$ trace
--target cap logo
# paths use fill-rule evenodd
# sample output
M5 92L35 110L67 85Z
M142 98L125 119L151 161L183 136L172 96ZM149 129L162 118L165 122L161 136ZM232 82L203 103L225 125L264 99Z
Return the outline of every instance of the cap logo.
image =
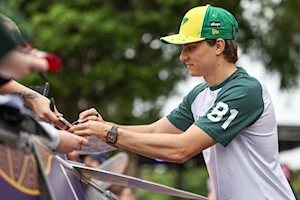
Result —
M181 25L181 26L185 24L188 20L188 18L183 18Z
M221 27L221 23L219 22L211 22L210 25L212 27Z
M219 33L219 31L215 29L212 29L212 34L214 35L218 35Z

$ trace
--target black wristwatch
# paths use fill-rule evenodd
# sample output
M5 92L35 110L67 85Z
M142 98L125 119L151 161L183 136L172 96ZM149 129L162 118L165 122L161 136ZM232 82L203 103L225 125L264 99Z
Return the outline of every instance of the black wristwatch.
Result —
M109 130L111 131L108 131L106 138L107 143L114 144L117 142L118 136L118 130L117 132L118 127L114 126L111 126L113 127Z

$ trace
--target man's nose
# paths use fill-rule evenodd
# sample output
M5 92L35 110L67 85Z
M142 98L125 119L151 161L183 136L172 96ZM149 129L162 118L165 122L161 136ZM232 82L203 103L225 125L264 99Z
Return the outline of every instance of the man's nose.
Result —
M180 57L179 57L182 62L186 62L188 58L188 56L186 55L187 54L183 52L185 51L181 51Z

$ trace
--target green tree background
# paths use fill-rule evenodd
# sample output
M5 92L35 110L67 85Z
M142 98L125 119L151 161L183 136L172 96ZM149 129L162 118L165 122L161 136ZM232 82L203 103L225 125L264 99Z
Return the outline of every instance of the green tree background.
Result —
M128 0L119 1L115 0L59 1L55 0L47 1L31 0L33 1L11 0L2 5L2 11L8 16L15 20L26 39L39 49L56 53L63 59L63 68L57 73L47 74L51 86L50 94L55 97L58 109L71 121L76 119L80 111L90 107L96 107L106 120L111 120L115 122L128 124L147 123L157 120L166 99L174 93L174 86L180 81L187 78L188 72L178 58L181 47L163 44L159 41L159 37L177 32L183 14L190 8L198 5L200 1L166 1L162 0L150 1ZM241 31L245 32L241 36L240 41L247 41L252 35L248 23L242 17L242 8L234 1L228 1L223 6L237 15L241 24ZM33 85L44 84L37 75L33 75L21 81L27 85ZM211 1L212 5L222 5L224 1Z
M151 123L159 118L166 99L175 94L174 85L188 77L188 72L178 58L180 51L180 47L163 44L159 41L159 37L177 32L183 15L189 8L208 3L228 9L235 15L239 23L240 29L238 36L238 41L243 52L264 64L269 71L280 74L282 90L297 86L299 74L300 22L296 17L300 6L300 1L296 0L283 1L263 0L213 0L209 1L187 0L88 0L32 0L28 1L18 0L2 0L0 6L0 12L13 19L18 25L26 40L32 43L36 48L55 53L61 57L63 62L63 67L59 72L46 74L51 86L50 95L55 98L58 109L71 121L76 120L81 111L91 107L96 107L106 120L112 121L123 124L130 124ZM205 188L205 181L194 181L196 176L190 175L185 183L195 183L195 185L185 189L202 194L205 190L200 192L190 188ZM20 81L26 85L43 85L44 83L38 75L34 74ZM172 176L169 172L159 175L164 180L154 180L172 186ZM186 174L203 174L199 177L205 178L207 173L203 168L197 173L195 167L189 167ZM146 178L154 179L153 172L146 170L139 175ZM300 193L299 175L293 181L296 186L296 191ZM162 182L169 179L169 183ZM154 197L148 199L160 199Z

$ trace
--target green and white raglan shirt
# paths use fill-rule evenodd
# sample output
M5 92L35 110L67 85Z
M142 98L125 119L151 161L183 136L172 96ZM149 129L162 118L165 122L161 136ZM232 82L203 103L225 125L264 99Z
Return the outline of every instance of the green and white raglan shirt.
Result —
M263 200L267 199L286 200L291 200L295 198L279 164L278 141L277 124L271 99L269 94L265 87L256 79L248 75L246 71L242 68L238 68L231 76L218 86L210 87L204 83L197 86L186 96L181 104L167 116L168 120L175 126L184 132L193 124L199 127L215 140L217 144L203 151L204 158L211 178L213 187L216 193L217 199L244 200Z

